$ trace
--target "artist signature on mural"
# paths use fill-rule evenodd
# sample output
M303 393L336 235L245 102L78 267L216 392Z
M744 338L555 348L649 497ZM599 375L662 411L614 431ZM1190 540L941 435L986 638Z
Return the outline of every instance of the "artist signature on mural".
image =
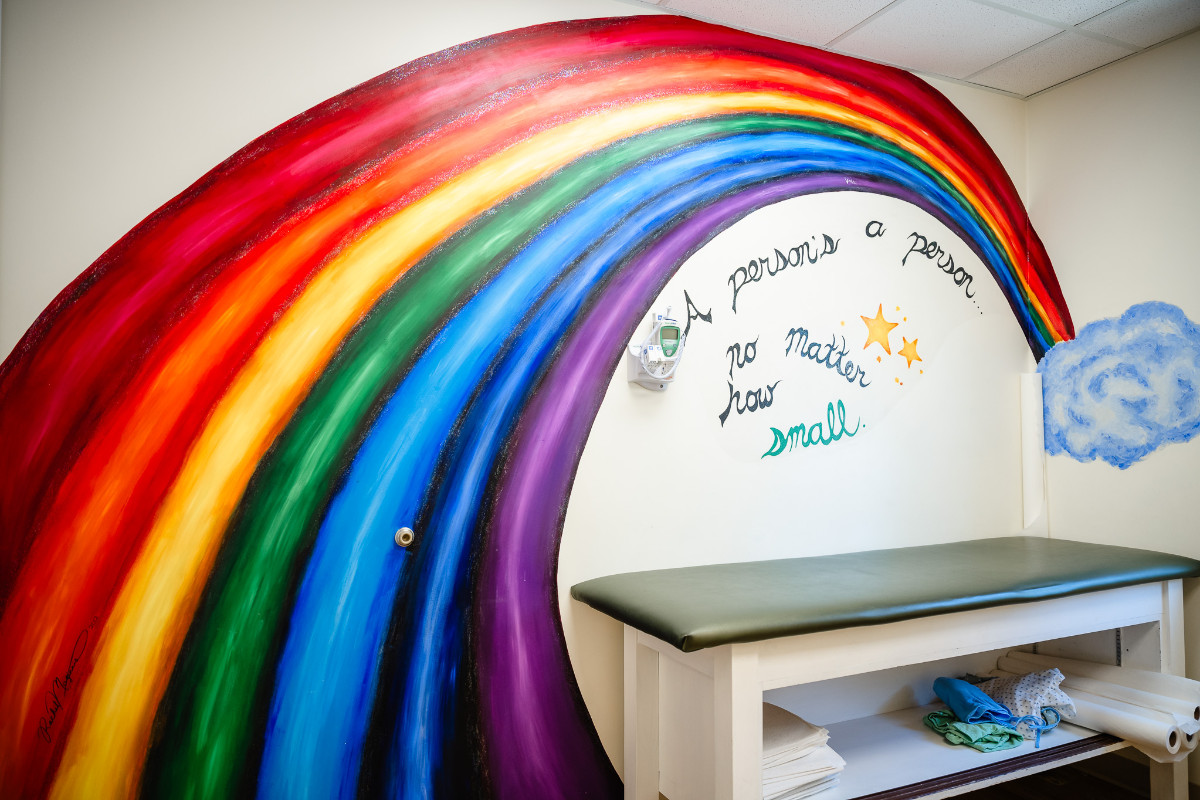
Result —
M846 410L842 400L827 403L827 416L824 422L816 421L806 425L802 423L792 427L785 433L777 428L771 427L774 438L772 445L760 458L780 455L793 449L798 446L805 448L818 445L829 445L845 436L852 437L861 429L861 418L856 421L853 431L846 427Z
M61 676L55 677L50 689L45 693L44 704L46 715L39 719L37 729L38 737L48 744L52 741L51 730L58 713L61 709L68 693L72 690L74 670L85 653L88 641L89 631L95 628L99 620L94 617L89 625L80 632L75 641L67 668Z

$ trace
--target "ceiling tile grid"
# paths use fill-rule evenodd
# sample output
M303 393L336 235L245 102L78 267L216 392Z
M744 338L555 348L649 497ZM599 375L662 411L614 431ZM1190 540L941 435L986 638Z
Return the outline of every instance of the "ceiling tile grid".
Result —
M1125 2L1125 0L991 0L977 0L986 4L1069 26L1078 24Z
M632 2L783 39L803 43L925 74L953 79L1025 98L1141 50L1200 29L1200 0L627 0Z
M1130 54L1128 49L1111 43L1090 38L1071 31L1065 31L1016 55L984 69L968 78L969 82L1024 97L1092 70Z
M1126 2L1101 15L1082 24L1081 30L1106 36L1144 48L1186 32L1200 26L1200 0L1138 0L1134 2Z
M962 79L1010 55L1059 33L1061 29L977 3L958 0L907 0L892 5L863 25L831 43L835 49L864 58L954 78Z
M809 45L824 46L889 5L894 0L754 0L662 0L659 7L701 17L714 21L739 20L735 27Z

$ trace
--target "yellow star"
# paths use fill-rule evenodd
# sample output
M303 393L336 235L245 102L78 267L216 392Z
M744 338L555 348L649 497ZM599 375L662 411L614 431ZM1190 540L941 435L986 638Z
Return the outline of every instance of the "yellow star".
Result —
M904 356L907 360L909 369L913 361L923 361L917 353L916 346L919 339L915 339L909 342L906 338L902 337L904 344L903 348L898 351L898 354Z
M877 314L873 319L864 316L860 316L868 328L868 336L863 349L867 349L872 342L878 342L889 356L892 353L888 339L888 335L893 328L897 327L898 323L890 323L885 320L882 313L882 305L880 304Z

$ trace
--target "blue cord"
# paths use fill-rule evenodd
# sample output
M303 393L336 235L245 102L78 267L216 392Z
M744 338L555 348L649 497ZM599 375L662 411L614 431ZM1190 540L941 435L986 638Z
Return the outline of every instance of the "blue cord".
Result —
M1008 723L1014 728L1023 723L1027 724L1035 733L1035 749L1040 747L1040 738L1043 731L1052 729L1058 725L1061 720L1061 714L1055 709L1051 707L1043 707L1040 717L1032 715L1014 718ZM1048 719L1047 714L1052 714L1054 718L1052 722Z

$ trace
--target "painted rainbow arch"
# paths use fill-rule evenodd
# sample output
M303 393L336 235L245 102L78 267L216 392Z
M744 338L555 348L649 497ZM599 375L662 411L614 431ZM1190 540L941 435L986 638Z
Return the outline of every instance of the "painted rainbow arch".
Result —
M673 271L716 233L753 211L794 195L854 190L902 198L942 220L980 256L1002 289L1036 357L1074 332L1053 271L1005 172L971 125L934 89L897 70L671 16L558 23L510 32L420 59L325 102L247 146L131 231L54 300L0 369L0 472L3 527L0 638L11 655L0 663L0 792L5 796L197 796L616 797L621 790L574 684L556 608L556 551L571 482L605 388L632 331ZM392 534L405 524L423 533L411 549L396 548Z

